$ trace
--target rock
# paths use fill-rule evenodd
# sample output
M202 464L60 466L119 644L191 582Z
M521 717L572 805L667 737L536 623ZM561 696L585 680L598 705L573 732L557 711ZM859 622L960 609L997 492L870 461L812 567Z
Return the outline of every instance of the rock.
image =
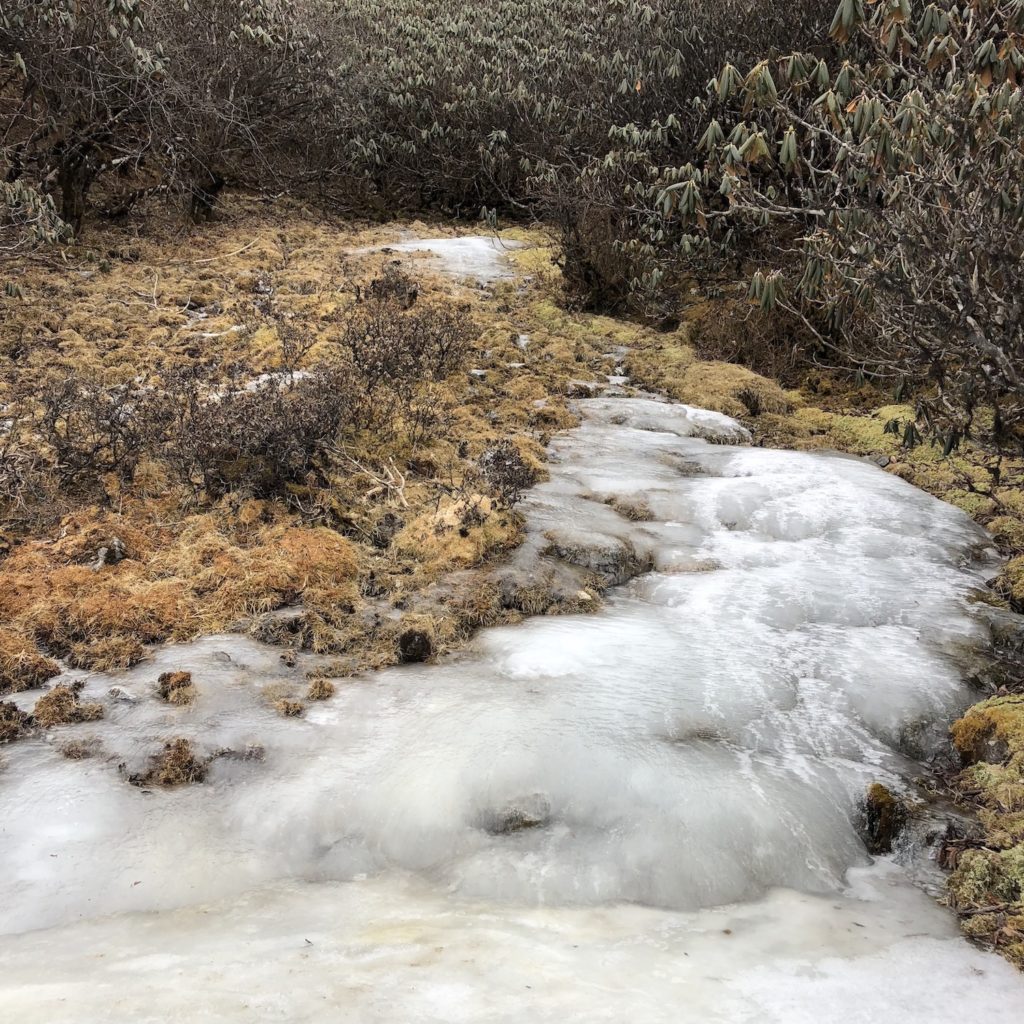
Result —
M888 788L879 783L874 783L868 789L864 804L864 836L866 845L869 852L876 855L890 853L896 840L906 826L908 816L906 807Z
M108 695L115 701L131 704L135 704L139 701L139 697L127 691L121 687L116 685L109 688Z
M97 571L107 565L115 565L126 558L127 550L122 540L115 536L111 540L108 546L100 547L97 552L96 559L92 565L93 570Z
M399 655L402 663L419 663L428 660L433 653L433 643L431 637L424 630L410 629L400 634L398 641Z
M487 371L483 369L472 369L468 371L468 375L472 378L479 380L485 380L487 376Z
M550 801L543 794L533 794L514 801L499 809L487 809L478 817L477 826L492 835L506 835L529 829L543 827L551 821Z

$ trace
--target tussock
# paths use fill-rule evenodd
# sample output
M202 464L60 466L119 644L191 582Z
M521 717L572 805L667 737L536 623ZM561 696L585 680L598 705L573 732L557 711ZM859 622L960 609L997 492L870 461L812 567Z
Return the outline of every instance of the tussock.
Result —
M335 684L329 680L324 678L319 678L311 681L307 691L307 699L311 701L320 701L327 700L334 696L336 691Z
M103 717L104 712L103 705L97 702L85 703L80 702L80 694L85 684L79 681L71 684L59 684L37 701L33 710L33 719L45 729L57 725L93 721Z
M162 673L158 679L158 691L161 698L171 704L181 706L193 703L197 695L197 690L192 681L191 673L183 671Z

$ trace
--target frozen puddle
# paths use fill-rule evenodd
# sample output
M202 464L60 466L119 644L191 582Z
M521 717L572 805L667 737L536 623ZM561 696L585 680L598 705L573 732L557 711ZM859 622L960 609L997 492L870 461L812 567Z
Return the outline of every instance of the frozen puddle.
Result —
M377 249L365 249L358 252L392 252L422 254L442 272L459 279L471 279L486 284L499 280L514 278L518 274L506 255L511 250L523 247L524 243L512 240L503 240L495 236L464 236L451 238L417 239L389 244Z
M858 804L872 780L902 789L939 742L946 722L972 698L961 674L989 643L984 608L968 600L992 568L985 535L965 515L858 459L743 447L743 430L723 416L649 400L604 398L584 402L585 424L555 441L551 477L527 499L529 534L511 569L557 576L566 586L584 586L591 573L627 580L597 615L539 619L482 633L468 651L437 666L409 667L340 683L336 699L285 720L259 702L257 687L309 667L283 668L277 651L234 636L158 650L154 661L116 677L90 677L84 695L107 699L108 719L67 733L101 738L110 758L70 763L42 739L10 745L0 783L0 999L17 1021L497 1021L950 1022L1024 1010L1024 978L959 937L954 922L887 859L871 863L857 834ZM264 748L264 760L219 757L205 785L151 794L121 782L114 765L136 767L169 736L191 736L206 750ZM169 708L151 694L158 672L191 669L201 695L192 710ZM105 696L115 681L135 702Z

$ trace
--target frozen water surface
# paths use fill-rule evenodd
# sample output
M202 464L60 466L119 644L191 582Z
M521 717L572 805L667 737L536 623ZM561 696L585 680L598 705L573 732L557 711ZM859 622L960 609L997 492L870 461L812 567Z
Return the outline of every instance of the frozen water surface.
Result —
M259 700L259 686L299 676L310 664L283 667L277 651L234 636L157 650L152 661L118 677L90 676L84 694L108 703L105 721L10 746L0 784L0 999L17 1021L283 1020L300 1021L877 1021L942 1022L1024 1011L1024 982L1008 965L962 941L952 920L887 859L871 863L856 832L859 800L872 780L904 789L949 719L971 700L963 670L990 642L983 608L968 600L994 567L985 534L960 512L859 459L746 448L744 430L725 416L639 397L585 400L583 425L554 442L550 479L527 498L528 536L508 571L553 574L581 588L592 571L623 581L596 615L538 619L482 633L468 650L435 666L407 667L340 683L337 696L298 720L281 718ZM151 794L120 781L115 764L136 768L168 736L190 735L206 752L263 747L265 758L219 757L205 785ZM151 696L159 671L191 669L200 692L192 709L169 708ZM54 747L66 735L99 737L109 757L68 763ZM641 500L649 511L639 522L620 511Z
M496 236L464 236L460 237L425 239L414 239L391 243L379 250L359 250L363 252L377 251L421 254L430 263L434 264L439 271L455 278L475 280L485 284L504 279L510 279L516 276L516 270L507 258L507 253L511 250L522 247L524 243L512 240L504 240Z

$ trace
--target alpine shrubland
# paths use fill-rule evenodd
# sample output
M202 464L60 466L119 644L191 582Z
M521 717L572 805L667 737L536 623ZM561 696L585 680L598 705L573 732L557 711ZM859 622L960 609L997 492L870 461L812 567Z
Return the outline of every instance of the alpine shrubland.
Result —
M759 442L857 452L962 507L987 527L1009 560L990 600L1024 611L1024 0L607 0L420 0L3 0L0 28L0 695L40 686L67 665L103 671L139 662L147 644L229 628L338 657L336 674L434 655L480 626L537 610L566 610L541 583L503 602L481 568L521 539L516 504L543 472L543 450L552 433L575 422L567 398L615 369L619 347L635 382L746 420ZM972 934L1022 958L1022 710L1019 675L957 725L952 737L965 765L952 792L981 811L981 830L957 847L952 899ZM408 270L380 252L389 220L478 220L530 243L513 257L533 278L528 289L499 284L486 296ZM61 683L32 715L2 703L0 740L95 714ZM207 768L179 738L135 781L165 785L202 779ZM425 611L416 602L454 571L463 589ZM334 684L314 680L306 699L329 699ZM282 696L280 713L298 716L304 705ZM302 609L293 619L264 617L289 605ZM642 501L621 514L643 520ZM185 685L164 699L192 699Z

